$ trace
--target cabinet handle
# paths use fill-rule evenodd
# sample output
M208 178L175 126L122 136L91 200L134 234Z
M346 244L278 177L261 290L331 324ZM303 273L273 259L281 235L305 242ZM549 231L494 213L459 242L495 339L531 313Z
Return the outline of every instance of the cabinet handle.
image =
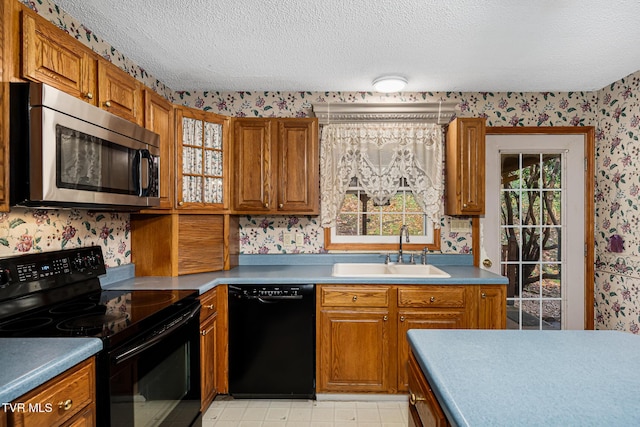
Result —
M431 303L435 302L435 298L433 295L431 298L430 296L430 301Z
M281 210L284 206L281 202L278 206Z
M70 399L68 399L64 401L60 401L58 404L59 409L66 411L67 411L71 409L73 405L73 401Z
M208 333L207 332L206 330L202 330L201 333L202 336L204 336Z
M352 299L355 303L357 300L357 295L354 295Z
M409 402L412 406L415 406L416 402L420 401L424 401L427 400L423 397L417 397L414 393L410 393Z
M405 321L405 317L403 316L401 316L400 319L401 322L404 322Z
M211 310L215 309L214 308L214 304L208 304L210 305L205 305L204 308Z
M388 320L388 316L386 314L383 318L383 321L387 321Z
M485 299L486 297L486 293L484 292L481 293L481 298Z
M111 107L111 103L110 101L106 101L104 104L104 106L109 107Z
M93 94L90 92L89 92L85 95L87 99L93 99Z

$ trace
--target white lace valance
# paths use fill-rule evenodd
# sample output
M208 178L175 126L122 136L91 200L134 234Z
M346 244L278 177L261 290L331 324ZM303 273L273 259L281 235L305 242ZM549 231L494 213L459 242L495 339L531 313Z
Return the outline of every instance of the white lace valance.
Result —
M429 217L437 228L440 222L443 187L442 173L443 157L442 128L436 124L412 123L363 123L359 124L329 124L322 127L320 164L321 172L321 224L325 227L334 226L351 179L355 177L366 193L377 204L385 204L396 194L404 177L428 219Z

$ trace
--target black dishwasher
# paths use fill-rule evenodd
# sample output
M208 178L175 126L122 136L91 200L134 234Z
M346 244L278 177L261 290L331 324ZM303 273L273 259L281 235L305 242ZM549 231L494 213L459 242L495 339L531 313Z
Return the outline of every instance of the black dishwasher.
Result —
M236 398L315 398L315 285L311 284L301 285L229 285L229 393Z

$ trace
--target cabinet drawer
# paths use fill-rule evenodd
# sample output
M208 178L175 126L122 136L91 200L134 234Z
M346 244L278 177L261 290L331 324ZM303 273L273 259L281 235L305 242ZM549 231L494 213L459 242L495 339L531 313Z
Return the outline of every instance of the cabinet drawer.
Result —
M463 286L416 286L409 288L402 288L398 289L398 307L464 307L464 297L465 291Z
M347 286L341 286L339 287L322 287L321 292L321 302L323 306L358 307L388 307L389 303L389 296L390 288L385 286L375 287Z
M217 291L215 287L199 297L201 303L200 322L204 321L206 319L217 312Z
M94 359L91 358L46 383L17 400L25 403L25 408L39 408L41 409L22 412L13 412L9 414L10 425L19 426L59 426L81 411L94 401L95 387L95 368Z

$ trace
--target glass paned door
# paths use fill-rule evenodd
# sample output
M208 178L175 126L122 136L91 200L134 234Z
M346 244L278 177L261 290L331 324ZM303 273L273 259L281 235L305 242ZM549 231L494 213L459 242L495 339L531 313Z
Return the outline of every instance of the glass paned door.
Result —
M486 139L485 216L480 218L480 258L483 268L507 278L507 329L585 329L585 255L586 251L585 228L585 140L582 134L566 134L488 133Z
M561 329L562 289L562 262L560 249L562 232L562 155L555 153L548 154L500 153L502 185L500 190L501 210L500 234L501 238L501 270L508 279L507 294L508 327L518 329Z

